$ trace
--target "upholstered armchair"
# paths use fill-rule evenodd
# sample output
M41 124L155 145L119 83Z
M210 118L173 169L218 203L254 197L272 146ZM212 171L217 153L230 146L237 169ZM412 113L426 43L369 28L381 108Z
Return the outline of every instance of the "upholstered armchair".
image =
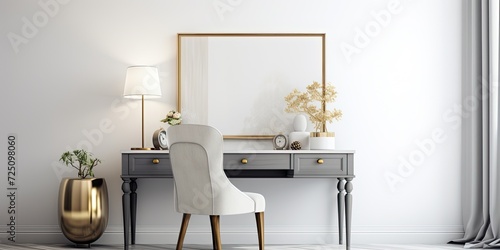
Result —
M255 213L259 244L259 249L264 249L264 221L265 199L261 194L245 192L241 191L230 182L223 170L223 136L216 128L210 126L193 124L182 124L167 128L167 135L170 153L170 157L175 185L175 204L177 212L182 213L183 217L176 249L181 250L191 215L209 215L211 224L213 245L214 249L222 249L221 245L219 223L221 215L228 215L250 213Z

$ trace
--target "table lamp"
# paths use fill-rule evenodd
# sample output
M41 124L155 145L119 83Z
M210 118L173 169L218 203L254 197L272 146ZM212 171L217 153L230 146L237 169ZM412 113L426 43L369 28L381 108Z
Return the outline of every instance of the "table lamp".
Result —
M158 71L156 67L150 66L132 66L127 68L126 79L125 83L124 94L123 94L125 98L138 99L142 99L142 147L132 148L130 149L134 150L151 150L151 148L146 148L144 145L144 98L157 98L161 97L161 90Z

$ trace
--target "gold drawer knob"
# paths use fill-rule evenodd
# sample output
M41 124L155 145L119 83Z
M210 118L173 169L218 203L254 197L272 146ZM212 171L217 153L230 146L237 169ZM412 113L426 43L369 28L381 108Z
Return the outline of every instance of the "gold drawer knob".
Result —
M323 164L324 162L324 160L322 159L318 159L317 162L319 164Z
M155 158L155 159L152 160L152 163L155 164L159 164L160 162L160 160Z
M245 158L241 159L241 161L242 164L247 164L248 162L249 161Z

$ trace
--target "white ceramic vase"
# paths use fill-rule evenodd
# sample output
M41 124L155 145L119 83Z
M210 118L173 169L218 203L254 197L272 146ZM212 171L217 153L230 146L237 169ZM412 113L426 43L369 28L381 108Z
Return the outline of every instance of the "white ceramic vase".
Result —
M311 136L309 140L310 144L310 149L319 150L331 150L335 149L335 134L332 132L311 132Z
M302 132L306 130L307 126L307 120L305 116L301 114L299 114L295 116L293 124L294 128L294 131L298 132Z
M289 134L289 140L290 146L292 142L298 141L300 144L300 149L305 150L309 149L310 147L309 136L310 138L310 133L305 131L307 127L307 120L305 116L301 114L295 116L293 123L294 131Z

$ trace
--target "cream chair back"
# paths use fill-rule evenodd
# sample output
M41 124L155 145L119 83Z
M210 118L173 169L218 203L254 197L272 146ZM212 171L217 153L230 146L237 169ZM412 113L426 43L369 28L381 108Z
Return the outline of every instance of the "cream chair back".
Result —
M255 212L256 208L255 201L246 194L237 189L229 180L225 174L223 168L223 136L217 129L207 125L189 124L182 124L167 128L167 135L170 153L169 151L175 184L176 208L178 212L189 214L217 215L238 214Z

